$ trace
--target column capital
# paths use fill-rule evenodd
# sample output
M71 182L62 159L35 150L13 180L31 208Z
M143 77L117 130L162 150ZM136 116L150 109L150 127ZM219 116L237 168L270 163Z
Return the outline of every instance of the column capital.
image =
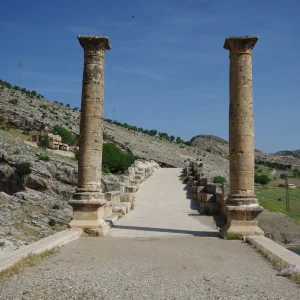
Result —
M224 44L224 49L226 49L230 51L230 52L241 53L248 53L250 54L256 43L259 38L260 37L254 36L236 36L232 37L227 37Z
M106 50L110 50L111 48L109 40L109 38L105 36L86 36L78 35L77 37L81 46L82 46L84 50L86 47L90 47L90 46L101 49Z

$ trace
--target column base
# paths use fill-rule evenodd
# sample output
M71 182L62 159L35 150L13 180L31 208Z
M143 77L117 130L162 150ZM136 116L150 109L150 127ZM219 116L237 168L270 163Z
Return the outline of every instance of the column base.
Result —
M244 236L255 235L264 235L264 233L258 226L257 216L263 211L263 208L257 204L248 204L250 205L232 206L226 206L227 224L219 231L222 233L232 233Z
M91 236L106 236L109 231L109 227L103 218L104 214L104 206L106 202L104 194L96 191L77 191L73 196L69 203L73 208L73 220L69 224L71 228L79 228L83 230L87 234Z

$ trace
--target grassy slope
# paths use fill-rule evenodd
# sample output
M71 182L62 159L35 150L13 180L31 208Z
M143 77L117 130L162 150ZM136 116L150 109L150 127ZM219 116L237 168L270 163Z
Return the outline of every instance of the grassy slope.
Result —
M290 211L286 211L286 190L283 188L277 188L275 189L256 189L255 193L259 200L260 205L269 210L281 212L294 220L300 223L300 189L289 189ZM277 200L281 198L281 201Z

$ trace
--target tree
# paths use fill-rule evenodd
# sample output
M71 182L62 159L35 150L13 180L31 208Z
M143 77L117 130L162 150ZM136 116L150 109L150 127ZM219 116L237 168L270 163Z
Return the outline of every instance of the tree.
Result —
M170 142L174 142L175 138L174 134L173 136L172 134L170 137Z
M214 177L214 178L213 182L216 183L223 183L227 182L226 178L221 176L218 176Z
M271 181L269 177L267 175L263 174L257 174L256 172L255 176L255 180L254 178L255 183L261 184L263 185L267 184Z
M48 134L42 134L41 136L40 134L39 141L39 146L43 148L49 148L50 144L50 140Z
M31 163L29 162L23 162L17 165L16 164L15 170L16 174L22 179L23 183L25 182L27 177L31 174L32 170L31 169Z
M70 104L68 104L64 105L68 108L70 108Z
M72 133L67 129L61 126L57 125L55 125L53 129L53 132L58 135L62 137L62 141L65 143L66 143L71 146L73 146L75 142L75 139Z

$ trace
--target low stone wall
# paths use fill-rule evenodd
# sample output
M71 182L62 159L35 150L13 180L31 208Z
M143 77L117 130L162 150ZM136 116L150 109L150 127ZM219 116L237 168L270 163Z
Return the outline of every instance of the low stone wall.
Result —
M135 193L138 191L140 184L153 174L157 170L161 167L154 161L136 160L124 173L124 174L120 176L120 191L112 191L105 193L105 198L107 202L104 207L103 212L103 219L110 218L114 215L118 216L120 214L124 215L132 209L135 198Z
M226 200L228 192L228 184L221 184L213 183L213 178L203 177L206 175L202 172L203 168L203 164L196 162L191 162L186 169L186 174L188 178L188 185L193 198L198 201L200 205L200 209L205 211L211 214L222 214L226 215Z

